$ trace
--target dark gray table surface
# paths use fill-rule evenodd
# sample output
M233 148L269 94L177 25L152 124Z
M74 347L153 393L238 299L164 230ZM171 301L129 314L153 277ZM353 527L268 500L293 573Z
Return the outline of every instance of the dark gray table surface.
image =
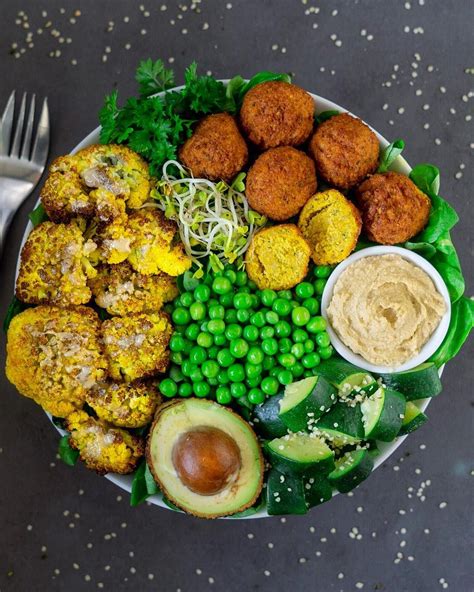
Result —
M429 423L406 440L393 457L351 496L339 496L305 516L245 521L202 521L146 505L132 510L126 493L82 467L69 468L56 459L58 436L39 407L18 395L2 374L0 394L0 591L76 591L102 589L175 592L220 591L318 591L383 590L391 592L432 592L445 589L466 592L474 589L472 566L472 458L473 354L472 343L444 370L444 393L428 406ZM116 1L1 0L0 106L13 88L49 96L52 122L51 158L67 152L97 124L97 113L105 94L117 86L123 99L135 91L133 76L138 60L150 56L171 62L181 82L184 67L194 60L217 76L250 75L261 69L294 72L295 82L352 110L389 138L404 137L408 162L431 162L442 168L442 193L456 207L461 219L453 234L472 295L473 258L472 173L473 134L472 128L474 4L468 0L337 0L333 1L245 0L186 2ZM2 259L0 305L2 316L11 296L15 263L28 212L37 198L34 193L15 216ZM4 366L4 336L0 356Z

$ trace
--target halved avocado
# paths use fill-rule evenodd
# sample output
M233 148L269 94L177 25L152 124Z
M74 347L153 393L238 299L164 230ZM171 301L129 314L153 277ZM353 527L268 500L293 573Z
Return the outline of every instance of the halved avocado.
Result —
M262 489L264 468L262 452L256 436L249 424L238 415L227 408L209 400L192 398L170 401L159 408L148 437L147 450L147 462L154 477L166 497L184 511L199 517L213 518L235 514L253 506Z

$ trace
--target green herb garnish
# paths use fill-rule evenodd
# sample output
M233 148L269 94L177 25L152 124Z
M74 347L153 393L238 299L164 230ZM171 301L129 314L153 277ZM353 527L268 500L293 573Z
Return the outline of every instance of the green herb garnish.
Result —
M388 171L391 166L395 160L402 152L405 146L404 141L400 139L397 139L386 147L381 153L379 166L377 172L382 173Z
M61 459L64 463L70 466L74 466L76 463L79 456L79 451L74 449L70 446L69 439L69 435L66 435L60 438L58 452Z
M29 307L29 305L22 302L14 295L8 307L3 323L3 330L6 334L9 328L12 318L18 314Z
M28 216L30 220L34 227L38 226L40 224L45 221L49 220L48 216L42 204L40 203Z
M144 502L149 497L152 495L158 494L160 491L147 464L145 459L143 459L135 472L133 480L130 501L130 505L134 507Z

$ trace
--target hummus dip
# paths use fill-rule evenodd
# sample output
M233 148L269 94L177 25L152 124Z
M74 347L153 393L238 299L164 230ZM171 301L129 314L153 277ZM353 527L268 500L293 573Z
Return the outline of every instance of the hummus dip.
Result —
M355 262L345 269L335 283L331 300L327 310L328 318L334 330L345 345L371 363L395 368L417 355L435 330L447 308L444 300L437 290L430 277L421 268L397 255L368 256Z

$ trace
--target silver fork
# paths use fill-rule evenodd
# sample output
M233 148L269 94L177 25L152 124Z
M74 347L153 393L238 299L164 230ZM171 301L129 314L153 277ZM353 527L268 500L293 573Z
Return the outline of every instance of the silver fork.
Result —
M15 126L14 127L15 91L13 91L9 98L0 122L0 256L2 251L7 230L15 212L39 182L46 164L49 148L49 138L50 130L47 98L44 99L35 135L33 133L35 114L35 94L32 95L27 118L26 114L27 94L23 94Z

